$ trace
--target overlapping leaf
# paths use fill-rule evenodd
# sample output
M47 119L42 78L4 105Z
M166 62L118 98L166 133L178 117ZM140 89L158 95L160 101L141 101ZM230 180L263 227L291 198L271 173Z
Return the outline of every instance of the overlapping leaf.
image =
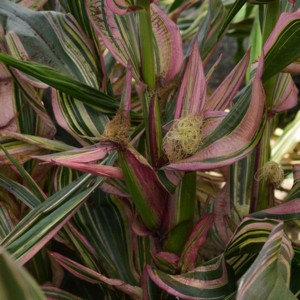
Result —
M284 232L283 223L279 222L272 230L267 240L255 261L241 279L240 279L238 291L236 300L248 300L256 298L271 299L279 298L282 299L298 299L289 289L291 266L291 261L293 257L293 250L290 242Z
M93 181L91 175L83 175L82 177L68 186L63 190L53 195L46 201L42 203L25 216L2 241L1 244L18 260L23 263L27 261L33 256L65 225L95 188L98 187L102 180L98 180L95 184L81 192L78 191Z
M153 230L157 229L161 226L163 214L165 213L165 206L168 200L168 194L160 182L154 170L142 156L133 148L127 147L124 152L120 152L120 163L128 190L136 207L136 208L144 223L147 227Z
M222 255L187 273L176 275L170 275L156 269L154 269L148 266L147 271L152 281L162 289L173 295L182 299L190 299L188 300L197 299L224 299L225 296L231 294L235 289L235 282L232 269L226 263L224 256Z
M133 63L134 78L140 78L139 70L141 63L141 59L139 49L138 32L135 23L137 17L133 14L129 14L123 17L115 15L109 7L110 1L88 0L87 7L90 13L90 17L95 29L101 36L103 42L113 55L123 66L127 66L129 60ZM165 83L169 82L176 75L180 69L183 61L183 55L181 39L178 28L172 21L168 19L166 14L153 3L151 6L151 20L153 32L156 68L156 76L161 78Z
M263 62L261 58L257 72L252 84L246 87L233 108L226 117L221 119L217 124L216 128L212 128L207 136L204 136L199 149L195 154L187 158L166 166L166 169L179 170L189 170L210 169L227 165L237 161L246 156L255 146L259 141L262 131L264 108L265 108L264 101L265 96L260 78L263 70Z

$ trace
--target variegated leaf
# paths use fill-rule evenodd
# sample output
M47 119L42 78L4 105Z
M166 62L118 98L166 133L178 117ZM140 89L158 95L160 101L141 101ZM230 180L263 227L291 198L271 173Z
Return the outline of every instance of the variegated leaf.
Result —
M183 299L195 300L206 299L211 299L220 300L224 298L235 290L235 281L232 269L227 265L223 255L220 256L189 272L178 275L170 275L161 271L154 269L149 266L147 268L148 273L152 281L162 289L174 296Z
M142 299L141 294L142 294L140 288L137 286L133 286L121 280L117 279L112 279L105 276L74 261L57 253L52 252L51 254L54 259L67 270L72 274L79 278L89 282L94 283L102 282L114 287L125 293L129 295L134 299Z
M160 182L153 168L148 163L143 156L138 153L133 147L127 147L124 152L120 151L119 154L119 160L128 190L136 207L136 208L144 223L149 229L155 230L159 229L162 224L162 219L165 212L165 206L168 201L168 194Z
M279 222L272 230L266 242L252 265L240 280L236 300L250 300L255 298L270 299L289 299L287 300L297 299L296 295L293 295L289 288L291 268L291 261L293 257L293 251L291 243L288 239L284 232L283 223Z
M217 127L212 129L210 134L204 136L199 149L195 154L187 158L171 164L165 167L166 169L177 170L190 170L211 169L228 165L239 160L244 157L253 149L260 139L264 117L265 104L264 103L265 96L261 81L263 64L261 59L260 64L252 84L246 87L233 108Z

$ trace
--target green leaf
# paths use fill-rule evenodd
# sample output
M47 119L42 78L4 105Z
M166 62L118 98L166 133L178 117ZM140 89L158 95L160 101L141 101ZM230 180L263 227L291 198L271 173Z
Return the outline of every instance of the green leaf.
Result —
M0 148L5 154L9 160L14 166L23 178L30 188L39 201L41 201L45 200L45 195L38 185L30 175L20 163L7 151L5 147L0 144Z
M7 299L30 300L34 299L37 300L46 300L46 298L42 291L38 285L28 272L12 259L6 252L3 247L0 247L0 270L1 268L0 277L0 299Z
M10 193L14 195L15 197L28 206L28 207L33 208L40 204L41 200L37 198L34 194L23 185L19 184L19 183L1 175L0 176L0 186L4 188Z
M129 207L117 198L105 194L97 190L92 196L88 204L84 205L74 219L74 222L79 231L87 239L94 250L92 251L84 245L76 248L78 252L83 253L89 252L93 254L93 258L95 265L87 264L88 267L97 271L102 270L104 274L111 278L116 278L133 285L138 285L138 275L133 262L133 245L132 241L133 237L130 227L130 220L133 216ZM81 254L82 259L85 263L86 260L83 254ZM88 228L85 224L89 224Z
M85 188L92 182L93 178L89 175L83 175L83 176L60 191L53 195L46 201L42 203L29 212L0 243L18 260L23 263L27 261L45 245L69 220L76 212L80 206L93 191L102 183L103 179L98 179L90 188ZM86 190L81 191L82 187Z
M38 79L63 92L77 99L93 108L97 110L105 113L112 114L116 111L119 106L115 99L85 84L73 79L70 77L56 70L46 66L37 63L21 61L9 56L0 53L0 61L12 67L14 67L25 73Z

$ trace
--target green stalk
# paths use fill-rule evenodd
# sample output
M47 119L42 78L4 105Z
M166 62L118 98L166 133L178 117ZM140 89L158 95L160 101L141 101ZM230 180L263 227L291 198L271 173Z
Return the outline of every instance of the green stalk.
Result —
M270 114L268 114L266 124L262 138L257 148L256 157L256 167L255 174L259 174L264 166L270 159L271 151L270 144L270 140L272 135L273 129L273 116ZM274 195L273 188L270 183L259 180L257 184L254 184L253 191L253 201L251 204L251 212L265 209L274 206ZM262 31L263 41L263 45L264 45L271 33L275 26L280 14L280 7L279 0L274 1L264 5L263 33ZM273 93L277 75L275 75L266 82L264 82L264 87L266 95L267 109L268 113L272 111L273 105Z
M142 74L144 82L147 84L150 90L154 90L156 81L155 76L154 48L153 41L153 35L151 21L150 9L150 5L149 1L139 0L137 4L144 8L139 12L140 34L141 60L142 68Z

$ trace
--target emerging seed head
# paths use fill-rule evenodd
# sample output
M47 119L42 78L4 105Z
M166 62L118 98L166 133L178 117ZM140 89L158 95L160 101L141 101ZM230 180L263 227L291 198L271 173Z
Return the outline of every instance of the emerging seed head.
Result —
M277 163L273 161L268 161L258 172L258 180L268 181L274 185L275 187L279 187L282 182L284 178L284 172L280 165Z
M202 141L201 131L202 131L203 122L202 118L198 115L189 115L179 119L175 120L171 128L165 136L163 142L163 147L166 154L170 162L175 162L180 160L195 153L198 149Z
M106 126L103 134L103 138L122 144L127 144L129 141L130 120L125 114L123 110L119 109L113 119L108 122Z

